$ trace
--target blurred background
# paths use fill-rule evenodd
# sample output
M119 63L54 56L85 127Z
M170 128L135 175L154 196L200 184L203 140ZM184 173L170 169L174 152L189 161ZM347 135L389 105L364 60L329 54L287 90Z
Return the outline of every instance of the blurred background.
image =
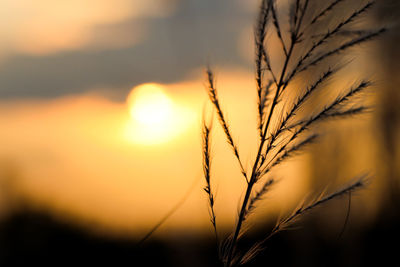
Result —
M0 267L37 263L42 265L107 263L112 265L155 266L217 266L217 251L209 218L201 162L201 120L204 109L208 109L204 67L210 64L215 71L221 101L247 166L252 162L257 144L253 31L259 0L68 0L1 0L0 17ZM372 178L367 188L352 195L350 211L347 197L336 200L302 219L297 230L281 233L270 240L265 251L248 266L264 266L268 263L286 266L365 266L374 261L382 265L397 258L395 241L399 240L400 118L400 78L399 25L400 3L395 0L380 0L362 21L367 25L388 27L389 31L378 39L351 50L349 71L333 81L334 86L366 77L376 81L368 100L375 106L373 112L324 126L324 138L303 156L295 158L276 171L281 181L253 214L250 233L242 245L250 244L266 235L280 215L288 213L305 197L322 190L331 191L360 173L370 173ZM229 233L234 226L239 202L244 193L244 180L220 129L212 137L213 171L217 218L221 235ZM170 212L174 211L142 245L137 243ZM348 0L342 8L359 7L363 1ZM280 49L280 43L271 41L271 54ZM288 2L281 0L278 6L288 13ZM348 210L350 219L343 228Z

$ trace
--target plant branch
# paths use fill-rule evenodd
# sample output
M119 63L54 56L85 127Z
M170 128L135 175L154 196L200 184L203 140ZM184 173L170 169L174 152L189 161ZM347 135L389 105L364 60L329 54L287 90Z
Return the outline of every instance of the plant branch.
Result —
M214 81L214 76L210 68L208 68L206 72L208 79L208 92L210 100L213 104L215 108L220 123L226 136L228 143L231 147L233 150L234 154L237 159L242 173L246 180L247 182L247 175L241 160L240 157L237 146L234 142L227 123L223 113L217 96L217 92Z
M265 136L266 136L273 112L276 105L279 94L279 90L282 85L284 75L288 66L289 62L291 56L298 37L297 34L299 30L307 8L308 0L306 0L302 10L302 13L297 26L295 35L292 36L292 41L287 55L285 61L278 84L273 101L271 105L267 121L264 129L263 134L256 157L252 170L249 182L247 185L245 196L242 203L237 223L233 237L231 245L229 249L226 264L227 267L230 267L232 263L232 258L234 251L236 248L236 244L241 228L246 211L247 206L253 187L257 180L259 175L258 172L259 160L260 160L264 144L266 140Z

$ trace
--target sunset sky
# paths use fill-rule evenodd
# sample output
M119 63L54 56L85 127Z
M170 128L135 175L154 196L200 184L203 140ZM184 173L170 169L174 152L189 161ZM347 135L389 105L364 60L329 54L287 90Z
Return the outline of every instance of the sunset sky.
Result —
M169 0L133 1L127 0L107 1L51 1L41 0L29 5L23 0L18 1L6 0L1 15L0 35L2 39L0 57L0 73L1 89L0 93L2 98L21 98L55 97L85 92L93 90L106 90L110 94L120 100L124 99L133 86L148 82L172 83L185 79L207 63L251 67L251 54L253 17L257 7L256 1L247 2L237 1L187 1Z
M241 148L240 152L248 165L252 162L257 139L256 122L256 98L253 69L253 28L258 0L186 0L58 0L3 0L0 12L0 82L0 181L4 186L0 212L6 213L12 202L25 200L32 206L49 210L57 216L97 229L105 229L112 232L128 232L139 235L149 229L191 189L189 196L181 208L172 216L163 229L210 229L201 163L201 118L204 111L211 108L206 100L204 68L208 65L215 67L218 85L224 109ZM214 159L217 196L216 208L224 225L232 226L237 210L237 202L243 193L244 180L240 177L239 168L219 128L213 137L212 151ZM301 178L307 175L307 168L295 160L279 174L297 174L279 183L279 187L269 198L271 205L261 210L262 214L291 206L301 197L307 185ZM277 43L270 48L273 53Z
M208 226L207 209L202 187L200 122L206 98L203 70L207 63L229 67L218 75L229 90L230 76L240 77L240 84L233 83L236 94L227 93L226 106L246 97L250 111L256 96L241 93L238 86L252 88L252 71L244 69L251 66L252 18L257 6L255 1L245 5L240 1L185 1L163 0L141 1L38 1L34 2L6 0L0 16L0 83L1 135L0 172L6 186L7 195L17 195L35 206L44 207L63 217L79 218L82 224L94 223L100 227L110 227L114 230L143 231L153 224L191 189L191 196L169 224L176 228L183 227L196 228ZM159 89L161 96L155 96L155 104L150 97L128 97L132 89L143 84ZM232 169L220 179L235 181L229 186L240 185L240 177L227 177L234 174L237 166L232 160ZM147 113L156 107L153 116L162 118L158 122L133 113ZM229 203L238 196L228 194L224 201ZM232 110L229 115L234 117L244 113ZM235 213L235 205L229 204L233 209L227 213ZM225 195L221 189L221 201Z

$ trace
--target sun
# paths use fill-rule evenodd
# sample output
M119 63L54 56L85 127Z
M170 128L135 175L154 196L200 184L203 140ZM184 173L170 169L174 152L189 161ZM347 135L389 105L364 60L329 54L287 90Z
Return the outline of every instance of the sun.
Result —
M162 143L172 138L177 134L179 113L178 115L175 105L171 98L167 95L163 86L159 84L151 83L146 83L133 88L127 99L128 107L131 119L127 127L127 137L133 142L145 145L157 144Z
M145 84L134 88L128 97L128 104L130 107L130 113L133 119L138 122L142 126L148 128L158 128L168 123L169 120L171 120L173 107L171 101L162 89L160 85L154 84Z

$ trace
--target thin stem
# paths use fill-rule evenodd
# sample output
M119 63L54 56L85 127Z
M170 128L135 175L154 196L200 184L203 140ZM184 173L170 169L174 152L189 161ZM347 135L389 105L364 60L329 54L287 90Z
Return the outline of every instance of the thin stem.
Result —
M349 220L351 208L351 191L349 191L348 194L348 205L345 219L344 224L341 231L339 235L339 239L341 238L345 231Z
M345 26L352 22L355 18L359 16L368 10L374 3L375 2L368 2L368 3L361 8L362 9L357 10L350 15L347 19L341 22L331 31L326 32L319 40L320 41L315 42L307 52L300 59L296 65L293 70L288 76L288 78L286 78L285 82L287 85L290 81L295 75L303 70L301 67L306 60L312 55L314 51L325 43L328 39L333 37L334 36Z
M207 194L209 199L209 204L210 220L213 226L217 245L219 244L219 240L217 230L216 221L216 217L214 209L215 199L212 189L211 184L211 139L211 135L210 137L212 126L212 119L208 125L203 117L203 168L204 176L206 183L204 190Z
M275 159L279 154L285 150L287 146L291 144L300 134L306 130L313 124L325 118L335 117L335 114L339 116L351 114L354 112L357 112L357 110L363 110L363 107L353 108L348 109L350 110L341 111L337 111L337 113L330 114L330 112L335 110L339 106L349 101L354 95L358 94L371 85L371 82L367 81L362 81L359 85L355 87L350 89L347 93L343 95L338 97L331 103L319 112L311 117L305 120L300 122L301 127L294 131L290 139L283 145L280 148L260 172L264 176L271 168Z
M247 175L244 167L241 160L238 149L235 143L231 134L227 123L218 99L217 92L214 81L214 76L211 70L211 69L208 68L206 72L208 80L208 91L210 100L213 104L215 108L220 123L226 136L227 140L229 144L233 150L234 154L238 161L240 169L242 174L246 180L247 182Z
M252 189L258 178L258 167L262 152L263 147L266 140L265 137L269 126L274 109L277 103L277 100L279 95L279 91L283 84L283 79L291 57L294 48L298 37L297 35L301 25L308 4L308 0L306 0L303 9L295 34L292 38L292 40L281 74L277 88L275 94L273 101L270 107L270 111L268 117L263 133L254 164L252 170L249 182L247 185L245 196L242 203L236 227L230 248L229 248L227 261L226 266L230 267L232 263L232 259L238 238L242 225L245 214L246 214L247 206L252 190Z
M303 205L297 209L290 215L284 219L280 220L276 225L271 231L269 235L261 241L255 244L250 251L260 251L262 246L272 237L279 232L285 229L296 221L300 217L305 214L318 207L333 199L338 198L348 193L350 194L354 191L360 188L364 187L368 180L365 175L357 179L356 181L340 190L321 198L318 200L314 201L307 206Z
M275 27L278 38L279 39L282 46L283 51L286 57L287 55L288 57L288 52L286 48L285 42L284 42L279 23L277 13L274 6L274 1L272 0L270 0L271 10L272 15L273 19L273 23Z
M344 0L337 0L333 2L330 5L324 9L317 15L313 18L310 24L310 25L314 24L318 20L324 16L330 11L338 4Z
M279 81L272 104L270 110L267 122L264 130L263 135L257 156L255 164L253 167L252 176L254 172L260 173L258 171L259 165L258 167L258 162L261 156L263 147L266 140L266 135L268 131L270 122L281 91L285 89L287 85L284 81L285 74L289 64L289 62L298 38L299 38L298 33L300 29L308 3L308 0L304 3L303 11L299 19L299 23L293 36L290 48L283 67ZM268 154L269 150L272 146L268 146L267 150L265 154ZM265 159L261 162L260 166L262 166L263 162Z

